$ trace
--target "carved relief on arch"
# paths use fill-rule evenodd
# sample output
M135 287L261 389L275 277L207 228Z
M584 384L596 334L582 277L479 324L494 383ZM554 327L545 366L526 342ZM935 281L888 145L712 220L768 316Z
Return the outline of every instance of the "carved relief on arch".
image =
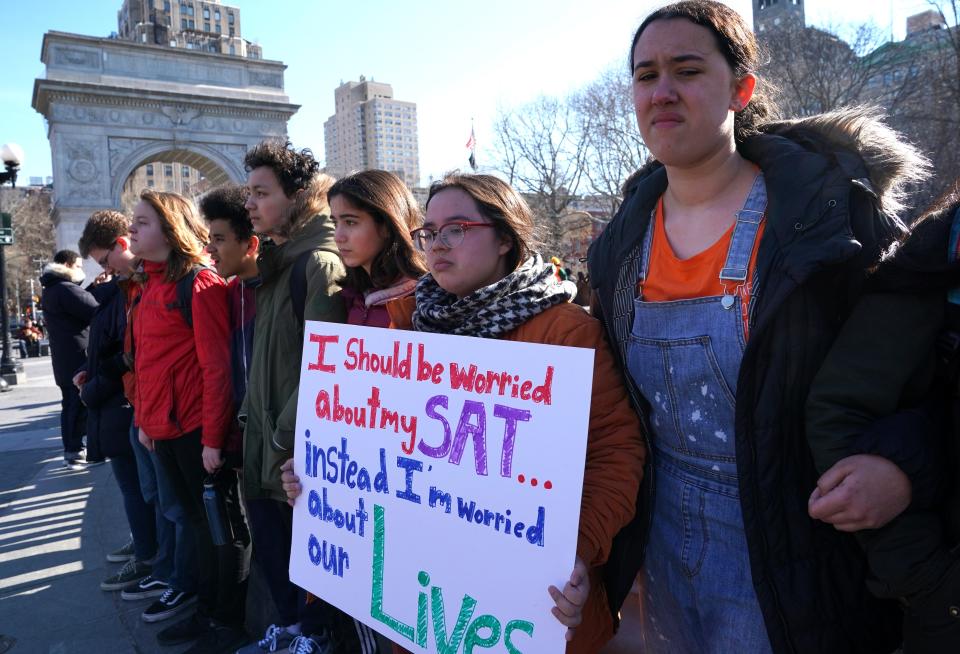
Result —
M98 199L102 197L102 174L105 164L101 150L101 143L99 138L75 138L64 138L60 145L61 151L65 154L64 167L66 182L65 196L74 199Z

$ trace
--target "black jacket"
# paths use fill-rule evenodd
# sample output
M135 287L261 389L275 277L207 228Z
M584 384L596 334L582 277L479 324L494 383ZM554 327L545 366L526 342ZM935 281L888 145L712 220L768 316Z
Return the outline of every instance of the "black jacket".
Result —
M126 323L126 296L117 280L98 285L97 295L101 302L90 324L87 362L85 367L88 378L81 391L81 398L87 408L88 455L92 458L119 456L130 453L129 429L133 414L132 408L124 394L122 376L128 369L123 357L123 342Z
M93 295L78 285L83 279L83 272L55 263L45 265L40 281L43 288L41 299L46 330L49 338L55 381L58 386L70 386L75 372L85 363L88 334L88 327L98 303Z
M741 503L754 585L774 652L815 654L891 652L899 642L897 606L871 598L865 586L865 558L854 539L807 517L807 500L818 477L804 433L804 407L810 384L862 286L867 271L904 227L881 209L896 207L896 194L914 153L868 117L849 112L766 126L764 134L753 136L740 146L741 153L763 170L769 196L765 231L759 248L749 318L751 335L742 358L736 404L736 447ZM667 182L664 169L655 162L629 180L621 210L589 250L589 266L597 313L623 363L633 317L637 260L652 211ZM655 480L648 464L635 521L618 536L604 576L612 611L618 609L643 561ZM628 376L627 384L639 412L646 414L646 403Z

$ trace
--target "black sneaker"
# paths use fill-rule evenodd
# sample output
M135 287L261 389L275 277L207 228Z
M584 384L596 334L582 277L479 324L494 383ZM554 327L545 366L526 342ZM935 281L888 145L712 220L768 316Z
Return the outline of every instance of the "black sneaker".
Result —
M106 555L106 561L113 563L122 563L134 558L135 557L133 540L131 538L124 546Z
M64 467L73 470L79 470L84 468L86 463L86 451L64 451Z
M166 583L149 575L139 581L124 587L121 593L121 598L125 600L138 600L161 596L171 587Z
M101 582L100 587L102 590L109 591L120 590L147 577L151 572L151 566L145 563L131 559L116 573L108 577Z
M165 646L179 645L196 640L201 637L212 629L212 625L208 619L201 618L195 611L191 616L175 623L157 633L157 640L158 644Z
M225 626L212 622L208 630L188 649L182 654L222 654L228 652L233 652L247 641L248 637L242 629Z
M150 623L158 622L169 618L179 613L195 602L197 598L195 593L188 593L169 587L162 595L145 610L141 616L144 621Z

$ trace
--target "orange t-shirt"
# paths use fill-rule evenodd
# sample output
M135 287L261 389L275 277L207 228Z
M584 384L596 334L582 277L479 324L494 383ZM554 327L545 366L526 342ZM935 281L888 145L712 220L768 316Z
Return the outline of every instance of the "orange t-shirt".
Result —
M651 227L654 231L646 279L638 288L644 301L659 302L725 295L724 285L719 277L725 263L736 222L711 246L687 259L680 259L674 253L665 232L662 197L657 204ZM749 303L758 248L766 222L761 221L748 268L747 278L744 283L726 282L726 293L740 295L745 334L748 327Z

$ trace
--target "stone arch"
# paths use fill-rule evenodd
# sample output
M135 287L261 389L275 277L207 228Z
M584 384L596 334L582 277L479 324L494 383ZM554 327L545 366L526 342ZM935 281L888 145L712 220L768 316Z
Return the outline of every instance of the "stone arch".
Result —
M41 55L46 73L34 83L33 107L46 118L53 164L56 248L75 247L87 219L94 210L119 207L124 183L139 165L164 160L176 160L200 171L214 185L244 179L243 160L246 151L265 138L286 136L288 119L300 108L290 103L284 91L284 63L58 32L48 32L44 37ZM96 273L96 263L87 261L84 265Z
M151 163L175 161L192 167L205 176L212 186L217 186L228 182L241 183L245 180L245 174L238 161L209 145L194 143L181 143L175 144L157 141L143 144L130 151L118 156L123 157L110 165L113 172L111 194L113 205L119 207L124 185L131 174L140 166Z

